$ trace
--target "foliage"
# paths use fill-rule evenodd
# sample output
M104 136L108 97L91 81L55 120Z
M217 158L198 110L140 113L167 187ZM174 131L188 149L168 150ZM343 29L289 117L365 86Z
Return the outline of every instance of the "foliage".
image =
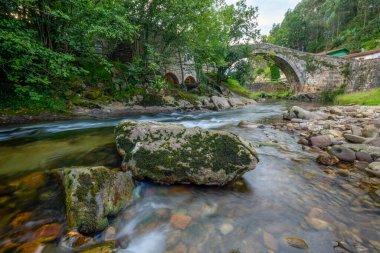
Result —
M357 92L346 94L338 95L335 99L335 103L341 105L353 104L364 105L372 106L376 105L380 105L380 89L373 89L373 90Z
M226 78L227 71L237 60L249 54L249 47L238 46L239 43L253 41L258 35L256 19L257 9L247 5L245 0L239 0L235 5L229 5L220 0L104 0L100 1L94 0L61 1L57 0L0 0L0 101L0 108L5 109L33 108L43 110L66 110L71 105L86 104L93 105L87 100L102 101L109 101L111 97L118 99L126 99L135 94L140 94L145 88L167 89L162 79L162 74L168 64L179 64L182 72L184 61L194 60L194 65L201 77L203 64L208 64L218 68L218 82ZM244 73L240 71L241 80L245 80Z
M324 102L333 102L338 95L340 95L344 94L345 90L345 88L343 87L340 88L335 90L326 90L321 93L321 100Z
M335 48L345 47L352 51L359 51L363 48L368 50L380 47L380 42L378 39L380 36L380 1L376 0L303 0L296 6L294 10L290 10L286 13L285 18L281 24L275 24L272 29L269 36L264 38L271 43L304 51L313 52L318 52Z
M231 78L229 78L226 80L228 81L222 84L232 91L242 96L246 97L250 97L252 92L249 91L249 89L241 85L240 85L239 81Z

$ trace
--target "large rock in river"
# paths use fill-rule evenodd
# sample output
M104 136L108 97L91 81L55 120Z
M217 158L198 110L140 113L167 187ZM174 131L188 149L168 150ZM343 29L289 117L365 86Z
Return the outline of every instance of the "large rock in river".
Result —
M177 125L167 124L152 122L135 122L123 121L115 129L117 147L119 154L124 157L123 168L130 170L135 178L140 179L147 179L155 182L167 184L181 183L185 184L190 183L201 185L223 185L241 176L249 170L254 169L258 161L256 153L251 144L243 140L234 134L222 131L208 130L204 130L197 128L187 128Z
M329 116L328 114L321 112L316 111L316 112L309 111L297 106L293 106L290 110L283 115L284 119L286 119L290 120L294 118L302 119L307 120L323 120L328 118Z
M62 177L65 193L66 210L69 229L77 228L80 233L89 234L101 231L108 226L108 217L114 216L123 208L131 203L134 184L130 176L126 173L116 169L111 169L104 167L75 167L62 169L60 173Z

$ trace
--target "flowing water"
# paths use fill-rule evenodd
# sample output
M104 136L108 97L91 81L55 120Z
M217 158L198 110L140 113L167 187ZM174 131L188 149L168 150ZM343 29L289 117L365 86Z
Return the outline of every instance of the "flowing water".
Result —
M316 154L302 149L294 136L269 128L241 128L236 125L242 120L264 123L280 120L286 105L281 103L271 103L238 110L206 113L179 113L125 117L130 120L167 122L192 127L219 129L232 132L253 143L258 152L260 161L255 170L246 173L241 180L226 187L162 186L140 181L134 192L135 202L110 222L116 230L117 252L139 253L182 252L245 252L253 253L280 252L301 252L306 250L290 247L285 238L294 237L303 239L309 246L308 252L379 252L380 238L379 200L360 189L354 179L326 174L315 162ZM113 128L121 119L106 120L80 120L0 128L0 251L15 248L22 252L31 252L20 246L36 239L36 230L44 224L59 223L65 229L64 202L60 187L54 176L39 177L39 171L51 171L57 168L82 165L104 165L117 168L121 161L115 150ZM63 241L59 239L46 243L42 252L69 252ZM170 222L170 217L174 214L191 217L190 223L183 229L175 229ZM95 241L102 244L104 233L93 236Z

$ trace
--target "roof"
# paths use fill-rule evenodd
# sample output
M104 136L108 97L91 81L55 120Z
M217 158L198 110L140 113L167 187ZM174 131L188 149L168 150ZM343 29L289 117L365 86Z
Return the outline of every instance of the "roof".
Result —
M380 53L380 47L379 49L371 50L363 52L356 53L347 55L346 54L345 58L354 58L362 56L371 55L371 54Z
M325 51L317 53L317 55L326 55L330 53L338 52L339 51L344 51L342 50L349 52L349 50L345 48L340 48L338 49L331 50L329 51Z

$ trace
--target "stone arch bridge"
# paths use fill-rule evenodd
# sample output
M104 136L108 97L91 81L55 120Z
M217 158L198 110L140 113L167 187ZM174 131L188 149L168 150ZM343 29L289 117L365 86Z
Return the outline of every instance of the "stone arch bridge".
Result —
M339 88L344 85L348 91L360 90L364 90L377 87L380 87L380 59L363 61L352 59L348 59L308 53L266 43L252 45L253 49L253 54L258 55L263 55L265 59L269 59L273 60L286 76L292 90L296 93L319 93L326 90L331 90Z

